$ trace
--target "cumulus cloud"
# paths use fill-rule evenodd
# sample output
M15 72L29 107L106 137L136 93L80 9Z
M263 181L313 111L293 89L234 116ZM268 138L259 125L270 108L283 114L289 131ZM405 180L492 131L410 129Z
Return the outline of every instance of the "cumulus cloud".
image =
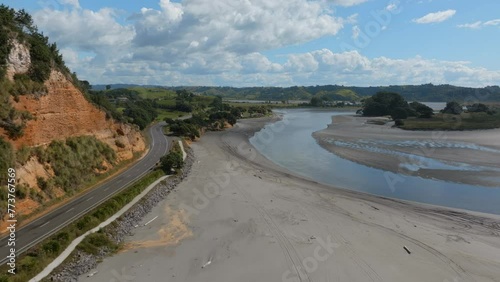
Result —
M98 51L103 48L118 48L119 46L126 45L131 41L135 34L133 28L129 26L123 26L114 19L116 15L114 9L104 8L96 12L89 10L74 9L70 11L66 10L50 10L46 9L36 12L33 17L35 22L42 30L50 35L50 39L62 45L85 51Z
M449 9L449 10L434 12L436 13L430 13L420 18L413 19L413 22L420 24L422 24L437 23L442 22L452 17L456 12L456 10Z
M145 7L124 19L120 11L108 8L93 11L72 5L72 9L46 8L34 13L34 21L52 41L56 41L69 67L81 77L93 83L126 83L172 85L224 85L241 86L274 85L280 86L322 84L370 85L393 84L447 83L469 86L491 85L500 82L500 72L470 66L467 62L438 61L419 57L398 60L384 57L369 58L356 51L338 53L328 49L284 55L279 63L264 55L266 51L285 46L295 45L323 37L336 35L346 24L355 24L357 15L353 15L345 19L336 17L326 1L294 0L256 0L250 3L244 0L222 0L211 2L200 0L185 0L179 3L166 0L161 0L156 8ZM352 37L361 36L357 25L352 28ZM364 1L335 1L335 4L360 3ZM496 24L496 19L488 22L492 26ZM78 3L78 1L64 0L68 3Z
M406 59L393 59L385 57L379 57L370 59L355 51L335 53L328 49L324 49L302 54L291 55L285 66L287 70L303 70L305 65L310 67L306 69L309 74L305 80L302 72L290 73L296 84L341 84L367 86L372 85L411 84L420 84L429 83L442 84L447 83L468 86L481 86L492 85L498 82L500 78L500 71L492 71L482 68L476 68L469 66L469 62L459 61L447 61L426 59L419 56Z
M293 0L278 0L274 1L260 0L250 2L243 0L223 0L212 2L197 0L190 0L179 3L172 3L167 0L163 0L162 10L148 9L144 8L137 14L132 17L137 34L133 41L136 46L154 46L163 48L163 53L173 56L182 56L196 52L233 52L239 54L243 54L305 42L324 36L335 35L343 26L343 19L332 16L327 6L319 1Z

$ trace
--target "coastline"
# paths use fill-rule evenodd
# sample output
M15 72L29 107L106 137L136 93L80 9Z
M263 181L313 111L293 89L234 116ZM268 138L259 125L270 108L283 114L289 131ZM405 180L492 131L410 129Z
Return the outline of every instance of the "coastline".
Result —
M300 177L276 165L258 153L247 140L272 118L242 120L233 128L225 132L210 132L191 145L196 159L187 178L145 218L127 239L125 250L103 261L91 277L81 276L80 281L108 281L121 278L130 281L318 281L325 280L358 281L495 281L500 273L500 216L468 212L384 198L324 185ZM145 226L143 225L157 216L156 220ZM412 254L407 253L403 247L407 247Z
M334 116L327 128L313 133L313 137L317 140L318 144L327 150L341 157L364 165L397 173L460 183L490 187L500 187L500 163L496 160L500 158L500 129L469 131L410 131L391 127L391 123L383 125L370 124L369 122L378 118L347 116ZM435 163L439 163L433 167L426 167L424 163ZM447 168L447 164L452 164L453 168ZM404 145L411 142L410 146Z

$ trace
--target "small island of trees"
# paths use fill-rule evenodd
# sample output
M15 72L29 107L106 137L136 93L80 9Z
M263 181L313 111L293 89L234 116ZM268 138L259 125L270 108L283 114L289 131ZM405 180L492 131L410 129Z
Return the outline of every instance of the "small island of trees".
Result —
M434 110L425 104L415 101L408 103L400 94L391 92L379 92L363 101L363 107L357 113L367 117L371 117L390 116L395 123L395 126L409 130L461 130L484 129L496 128L500 127L500 115L497 110L497 106L480 103L475 103L464 105L456 101L451 101L447 103L445 108L439 112L434 112Z

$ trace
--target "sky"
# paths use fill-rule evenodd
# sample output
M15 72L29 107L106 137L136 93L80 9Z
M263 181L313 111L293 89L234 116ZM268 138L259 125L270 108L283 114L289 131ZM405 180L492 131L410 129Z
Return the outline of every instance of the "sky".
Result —
M486 0L210 0L158 0L128 1L94 0L0 0L0 2L16 9L24 9L31 13L35 23L51 42L56 42L68 66L82 80L87 80L92 84L128 83L173 86L201 85L208 86L281 86L333 84L355 86L403 85L427 83L477 87L500 84L500 1Z

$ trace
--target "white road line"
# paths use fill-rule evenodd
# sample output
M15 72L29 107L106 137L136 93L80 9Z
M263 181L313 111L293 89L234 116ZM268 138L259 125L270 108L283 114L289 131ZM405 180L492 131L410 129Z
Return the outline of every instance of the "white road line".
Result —
M71 208L66 211L68 212L74 209L75 208Z
M89 201L94 198L92 197L91 197L85 201Z
M40 228L48 224L50 221L47 221L47 222L40 226L38 227Z
M147 225L159 217L157 216L155 217L143 225L146 226Z

